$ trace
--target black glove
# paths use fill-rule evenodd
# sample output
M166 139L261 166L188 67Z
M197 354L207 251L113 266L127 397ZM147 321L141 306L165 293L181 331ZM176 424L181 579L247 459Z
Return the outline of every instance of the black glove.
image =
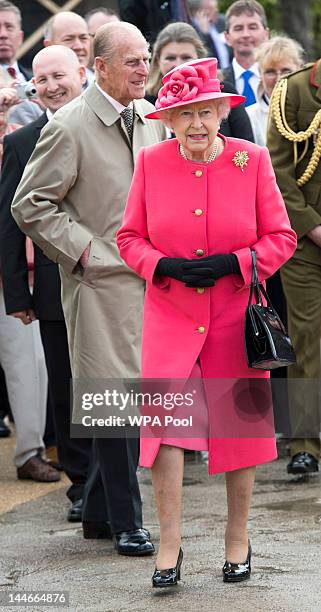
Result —
M237 257L233 254L219 254L210 256L197 260L188 261L182 264L182 268L184 272L182 279L186 284L187 287L204 287L213 286L216 280L230 274L240 274L240 269ZM213 284L209 284L211 280Z
M181 281L184 274L182 267L182 264L191 261L186 258L173 258L165 257L160 259L156 267L155 272L156 275L167 276L175 279Z

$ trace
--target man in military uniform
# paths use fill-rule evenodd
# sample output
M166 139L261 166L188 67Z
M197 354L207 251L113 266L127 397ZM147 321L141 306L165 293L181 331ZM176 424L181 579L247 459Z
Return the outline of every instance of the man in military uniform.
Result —
M292 474L303 474L317 471L320 454L320 418L319 395L321 316L321 132L321 59L314 64L310 64L280 80L273 93L270 106L270 118L267 141L279 186L285 201L291 223L298 236L297 250L292 258L281 270L282 281L287 301L289 331L297 356L297 363L289 368L289 406L292 431L290 444L291 458L286 470Z

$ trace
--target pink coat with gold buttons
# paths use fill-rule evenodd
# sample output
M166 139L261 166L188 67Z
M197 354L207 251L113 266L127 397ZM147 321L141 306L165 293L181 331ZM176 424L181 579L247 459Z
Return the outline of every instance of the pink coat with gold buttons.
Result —
M226 138L224 151L215 162L207 164L186 161L179 155L177 139L173 139L142 149L139 155L127 203L122 226L116 237L121 256L130 268L134 269L147 282L144 312L142 350L142 378L188 378L198 357L205 382L216 380L229 387L224 400L216 402L209 444L209 473L223 472L266 462L276 457L275 439L271 429L273 422L271 402L259 401L251 414L240 415L240 405L235 399L235 386L229 384L229 380L266 378L269 373L247 368L244 344L244 315L248 300L251 277L251 247L256 251L259 277L262 282L270 276L291 257L296 247L296 236L290 225L281 194L277 186L267 149L239 139ZM237 256L242 275L230 275L218 280L213 288L202 291L185 287L183 283L170 278L155 279L154 272L159 259L165 256L195 258L215 254L233 252ZM141 441L141 465L151 467L159 449L160 439L143 437ZM232 160L238 151L246 151L248 156L247 165L242 169Z

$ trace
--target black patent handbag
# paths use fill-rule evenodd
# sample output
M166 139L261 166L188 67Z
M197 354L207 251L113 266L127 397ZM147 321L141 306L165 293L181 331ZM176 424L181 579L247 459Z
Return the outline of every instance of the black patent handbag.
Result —
M245 315L245 346L248 365L251 368L269 370L284 366L288 366L295 363L296 359L291 340L278 314L275 310L263 285L259 283L256 265L256 253L252 249L252 276L249 300ZM267 307L263 303L262 296L266 299ZM252 304L253 295L256 302Z

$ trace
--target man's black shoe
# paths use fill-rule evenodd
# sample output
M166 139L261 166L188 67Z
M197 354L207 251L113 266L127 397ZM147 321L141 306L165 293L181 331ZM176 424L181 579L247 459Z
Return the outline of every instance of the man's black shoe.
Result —
M287 473L292 474L304 474L317 472L319 469L318 461L316 460L314 456L307 452L299 452L292 457L291 460L287 466Z
M67 520L70 522L81 522L82 518L82 506L83 500L79 499L72 503L72 504L67 514Z
M113 536L110 523L106 521L104 522L91 522L83 521L83 535L84 539L112 539Z
M119 554L123 555L134 556L142 556L149 555L153 554L155 550L153 545L150 540L150 535L148 531L144 529L135 529L137 530L125 531L115 534L115 548Z
M11 435L11 431L7 426L4 421L2 417L0 417L0 438L4 438L7 437Z

